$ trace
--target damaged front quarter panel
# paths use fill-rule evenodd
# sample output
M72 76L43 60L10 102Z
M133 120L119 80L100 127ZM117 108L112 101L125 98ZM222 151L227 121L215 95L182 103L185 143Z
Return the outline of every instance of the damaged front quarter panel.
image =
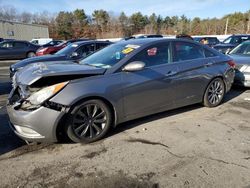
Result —
M65 110L67 107L57 103L50 102L49 100L52 96L47 99L43 103L36 105L32 104L28 99L31 95L53 85L77 79L103 74L105 73L106 69L93 67L92 66L73 64L49 64L49 65L42 63L37 63L26 67L20 71L18 71L13 79L13 86L14 88L11 93L9 97L9 104L14 106L15 109L29 110L33 110L39 108L40 106L44 106L58 111Z

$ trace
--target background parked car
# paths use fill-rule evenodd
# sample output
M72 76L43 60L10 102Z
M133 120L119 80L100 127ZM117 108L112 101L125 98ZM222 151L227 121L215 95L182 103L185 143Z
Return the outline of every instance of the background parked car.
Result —
M193 39L197 42L207 45L210 47L212 47L220 43L220 42L217 37L193 37Z
M35 53L40 46L36 45L33 44L27 41L24 41L12 40L10 41L4 41L0 43L0 59L22 59L31 57L35 56Z
M53 40L41 46L41 47L45 48L43 47L55 46L60 44L64 42L63 40Z
M30 42L33 44L39 45L43 45L48 43L54 39L50 38L39 38L37 39L32 39Z
M89 41L85 41L77 42L70 44L53 55L46 56L42 56L30 58L20 61L10 66L10 75L12 78L16 71L20 69L29 64L40 62L52 62L50 63L58 62L62 63L62 61L74 61L76 62L81 59L84 58L90 54L94 53L94 52L107 46L111 44L111 42L103 41L95 41L91 40Z
M242 43L233 49L228 55L236 62L236 66L235 83L236 84L241 86L250 87L250 41L247 41Z
M227 38L220 44L215 45L214 48L220 52L225 54L226 53L227 53L235 47L245 41L250 40L250 35L242 34L238 35L234 35L230 36Z
M69 40L65 42L58 44L60 45L45 47L39 48L36 53L37 56L47 55L50 54L54 54L68 45L75 42L82 41L87 41L90 39L71 39L73 40Z
M27 66L17 72L13 82L13 89L10 95L7 110L13 129L18 136L25 140L36 141L54 142L58 141L57 135L67 135L73 142L93 142L103 137L108 132L109 128L123 122L152 114L196 103L202 103L208 107L214 107L219 105L223 99L226 92L230 90L234 77L233 63L230 58L208 47L192 41L176 39L138 39L124 41L113 44L85 58L78 64L46 64L42 63L31 66Z

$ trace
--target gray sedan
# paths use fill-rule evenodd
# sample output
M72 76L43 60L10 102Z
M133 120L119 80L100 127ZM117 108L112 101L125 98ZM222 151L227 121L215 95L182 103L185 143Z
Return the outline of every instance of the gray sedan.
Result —
M34 57L37 49L41 47L37 45L35 45L27 41L10 40L12 41L8 41L0 42L0 59L22 59L32 57Z
M235 48L229 53L229 56L235 61L236 65L235 84L238 85L246 87L250 87L250 41L246 41L239 45Z
M7 108L12 127L15 133L25 140L30 141L57 142L62 134L68 137L73 141L88 143L103 138L111 127L123 122L156 113L196 103L202 103L208 107L218 106L222 101L225 93L229 91L234 79L234 65L230 58L210 48L192 41L181 39L134 39L113 44L91 55L77 64L50 64L38 63L27 66L14 76L13 88L10 94Z

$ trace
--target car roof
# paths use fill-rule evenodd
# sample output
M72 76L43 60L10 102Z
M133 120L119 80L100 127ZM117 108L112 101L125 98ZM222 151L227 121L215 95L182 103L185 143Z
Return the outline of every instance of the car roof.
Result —
M231 36L250 36L250 34L234 34Z
M165 42L176 41L189 42L197 44L198 43L194 41L189 39L181 38L145 38L141 39L133 39L120 41L117 43L122 44L127 45L125 44L131 45L129 44L133 45L137 45L141 46L145 44L155 43L160 42Z
M203 37L194 37L192 38L196 39L209 38L216 38L218 37L210 36L205 36Z
M97 42L100 43L109 43L107 44L111 43L109 44L113 43L109 41L105 41L91 40L85 40L87 41L82 41L74 42L74 44L76 44L80 45L84 44L97 43Z
M1 42L7 43L5 42L17 42L30 43L28 41L22 40L5 40Z

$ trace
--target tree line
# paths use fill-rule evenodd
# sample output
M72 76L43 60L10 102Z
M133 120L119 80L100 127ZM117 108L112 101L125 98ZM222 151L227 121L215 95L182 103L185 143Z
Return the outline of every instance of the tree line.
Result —
M46 11L38 13L22 12L18 12L14 7L8 6L0 7L0 19L5 20L36 24L48 25L50 36L52 38L64 39L79 38L108 38L127 37L132 35L141 33L148 34L153 34L174 35L178 34L201 35L216 35L223 34L246 33L250 33L250 10L244 13L238 12L226 15L221 18L211 18L203 19L196 17L192 19L188 18L184 15L178 16L169 16L163 17L154 13L149 16L144 15L140 12L137 12L129 16L122 12L118 15L104 10L95 10L91 15L87 15L83 9L77 9L73 11L61 11L57 13L51 13Z

